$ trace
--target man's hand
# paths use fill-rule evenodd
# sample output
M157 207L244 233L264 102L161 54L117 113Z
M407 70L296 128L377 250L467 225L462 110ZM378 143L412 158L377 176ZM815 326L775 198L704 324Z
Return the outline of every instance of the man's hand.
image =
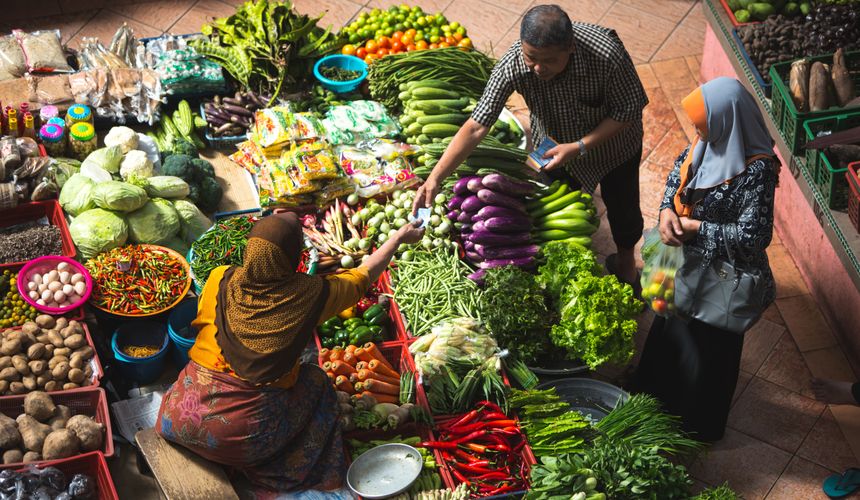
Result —
M666 208L660 212L658 228L663 243L670 246L681 246L685 238L685 234L678 216L672 208Z
M571 160L576 159L580 153L579 143L566 143L557 145L546 152L543 157L544 159L553 158L542 170L548 171L557 168Z
M417 219L403 226L395 233L394 237L399 244L412 244L420 242L426 229L420 227L423 221L421 219Z
M412 211L413 216L416 216L419 208L432 208L434 201L434 199L439 192L439 188L435 181L429 178L417 189L413 204Z

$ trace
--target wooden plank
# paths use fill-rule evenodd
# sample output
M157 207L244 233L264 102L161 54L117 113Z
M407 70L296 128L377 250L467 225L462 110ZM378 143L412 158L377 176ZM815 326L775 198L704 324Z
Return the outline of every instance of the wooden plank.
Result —
M135 437L137 443L164 495L169 500L207 500L211 499L238 500L239 498L221 466L205 459L182 447L162 439L153 428L139 431Z
M224 212L260 208L259 198L253 183L251 175L244 169L230 160L223 152L207 149L200 152L200 157L211 162L215 171L217 180L223 189L224 194L218 208L218 212Z

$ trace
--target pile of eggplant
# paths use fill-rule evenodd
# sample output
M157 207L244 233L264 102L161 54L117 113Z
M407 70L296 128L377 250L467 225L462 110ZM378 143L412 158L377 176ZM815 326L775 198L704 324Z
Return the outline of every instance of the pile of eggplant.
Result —
M214 137L232 137L244 135L254 120L254 112L265 107L271 97L251 91L244 92L238 92L232 97L215 96L212 101L204 103L204 118L209 125L209 134Z

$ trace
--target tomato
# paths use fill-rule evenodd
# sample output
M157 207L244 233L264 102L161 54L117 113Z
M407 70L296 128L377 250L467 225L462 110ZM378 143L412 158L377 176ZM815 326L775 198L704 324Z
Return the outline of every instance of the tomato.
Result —
M651 306L655 313L662 315L666 314L668 310L668 303L664 300L660 299L656 299L652 301Z
M406 51L409 52L416 50L416 45L414 44L408 44L410 45L406 46Z
M438 48L446 48L452 46L446 42L442 41L444 42L442 42L438 44Z
M431 49L435 49L439 48L437 43L431 43L428 48Z
M414 38L417 32L416 29L407 29L404 35Z
M354 55L359 58L363 60L364 60L367 55L368 54L366 49L362 47L361 47L357 49L356 50Z
M389 49L382 47L384 48L379 48L376 53L377 56L381 58L389 54L390 53Z
M397 31L391 36L392 41L400 41L404 34L402 31Z
M428 45L427 41L423 40L416 42L415 46L417 50L424 50L428 49Z
M457 42L461 41L463 39L463 35L461 33L457 32L458 33L454 33L453 36L454 40Z
M458 41L454 39L455 38L451 36L447 36L444 41L450 46L456 45Z
M342 50L342 54L347 55L355 55L356 51L356 47L352 44L348 44L343 46Z
M374 40L370 40L366 43L365 48L368 54L372 54L375 53L378 48L378 43Z
M386 37L380 37L376 39L379 48L383 48L387 49L391 47L390 40Z
M396 41L391 44L391 51L396 52L398 52L404 50L404 46L400 41Z
M375 54L368 54L365 58L364 60L366 64L370 65L374 61L379 59L379 56Z
M401 38L400 42L404 45L408 45L413 43L413 36L407 33Z
M464 48L472 48L472 44L471 40L467 37L464 38L458 42L458 46Z

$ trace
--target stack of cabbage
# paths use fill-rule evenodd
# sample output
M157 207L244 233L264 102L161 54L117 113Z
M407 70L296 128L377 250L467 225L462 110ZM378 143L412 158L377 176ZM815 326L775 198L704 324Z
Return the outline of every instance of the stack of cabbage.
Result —
M145 243L163 245L185 254L190 244L211 226L211 221L187 198L191 190L188 184L182 178L171 176L156 176L154 165L147 153L138 149L137 133L117 134L113 132L126 127L115 127L105 139L106 146L90 154L81 165L80 172L70 177L61 190L59 201L63 209L72 218L70 233L81 256L87 260L99 253L129 243Z

